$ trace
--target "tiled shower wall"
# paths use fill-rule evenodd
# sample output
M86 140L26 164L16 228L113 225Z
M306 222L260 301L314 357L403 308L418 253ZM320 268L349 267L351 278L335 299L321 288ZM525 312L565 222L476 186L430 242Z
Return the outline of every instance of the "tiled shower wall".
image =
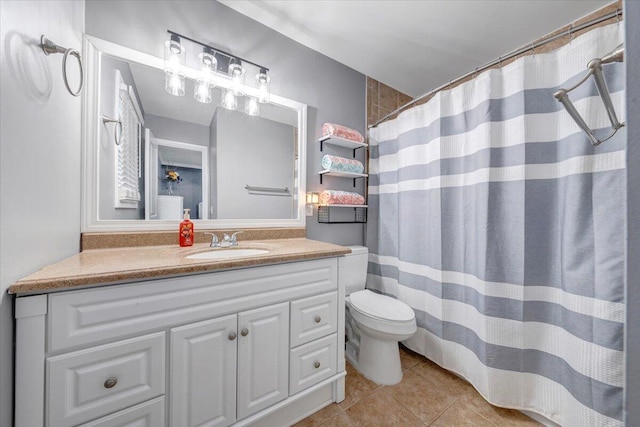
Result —
M395 110L402 105L412 100L413 98L367 76L367 124L368 126L376 122L387 114Z

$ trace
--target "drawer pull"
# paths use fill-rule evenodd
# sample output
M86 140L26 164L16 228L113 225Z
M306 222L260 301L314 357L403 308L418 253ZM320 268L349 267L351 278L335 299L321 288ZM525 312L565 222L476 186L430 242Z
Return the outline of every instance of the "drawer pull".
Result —
M243 328L241 331L241 335L243 336L247 336L249 334L249 330L247 328Z
M314 320L315 320L316 323L320 323L321 322L321 318L320 316L316 316Z
M117 378L113 377L109 377L104 383L104 387L108 389L113 388L117 383Z
M231 332L228 336L228 339L232 341L236 339L237 336L235 332Z
M321 365L319 361L315 361L314 366L317 370L320 366Z

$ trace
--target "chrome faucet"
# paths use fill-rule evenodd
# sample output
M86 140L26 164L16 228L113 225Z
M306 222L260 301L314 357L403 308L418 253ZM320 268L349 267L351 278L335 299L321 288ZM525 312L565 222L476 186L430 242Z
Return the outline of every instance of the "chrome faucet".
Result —
M243 231L239 231L234 233L230 236L228 234L224 233L223 240L220 244L221 247L236 247L238 246L237 239L236 235L243 233Z
M210 242L210 247L217 248L217 247L221 247L221 243L219 241L218 236L214 233L204 233L207 235L211 235L212 237L211 244Z

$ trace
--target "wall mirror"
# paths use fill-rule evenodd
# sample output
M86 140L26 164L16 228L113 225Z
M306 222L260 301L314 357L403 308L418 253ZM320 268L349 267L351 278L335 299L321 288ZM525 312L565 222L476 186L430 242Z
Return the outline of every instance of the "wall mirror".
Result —
M301 227L305 225L304 204L306 165L306 105L271 93L269 104L260 104L259 116L244 114L243 98L239 98L237 111L221 107L221 87L213 88L211 103L197 102L194 98L195 75L186 74L185 96L174 96L165 91L164 59L85 35L84 45L87 79L83 108L83 231L173 230L185 207L189 209L198 229L269 227Z

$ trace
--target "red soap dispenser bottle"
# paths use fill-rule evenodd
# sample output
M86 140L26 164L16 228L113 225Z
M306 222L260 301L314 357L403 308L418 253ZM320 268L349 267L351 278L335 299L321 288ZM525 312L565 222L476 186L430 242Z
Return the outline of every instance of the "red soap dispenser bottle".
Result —
M194 242L194 224L190 220L190 209L184 209L184 220L180 223L179 230L179 243L181 247L185 247L192 246Z

